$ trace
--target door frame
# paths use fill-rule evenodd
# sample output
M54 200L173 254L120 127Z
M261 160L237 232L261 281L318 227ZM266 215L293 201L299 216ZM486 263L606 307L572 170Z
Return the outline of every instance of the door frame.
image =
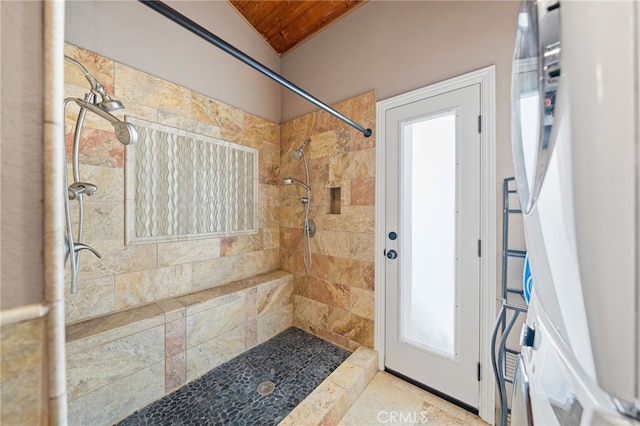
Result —
M376 180L375 245L375 298L376 302L374 347L378 352L379 370L385 370L385 293L386 289L385 274L385 260L383 252L385 247L385 211L386 187L385 153L386 145L385 134L386 122L385 118L387 110L474 84L480 84L481 129L480 140L481 145L480 186L480 237L482 241L482 255L480 259L480 344L481 381L479 388L479 416L489 424L494 424L495 408L495 379L493 374L491 359L492 349L490 345L492 331L496 316L497 275L496 240L496 170L495 151L496 139L495 134L496 122L495 103L496 98L495 77L495 64L481 69L377 102L376 107Z

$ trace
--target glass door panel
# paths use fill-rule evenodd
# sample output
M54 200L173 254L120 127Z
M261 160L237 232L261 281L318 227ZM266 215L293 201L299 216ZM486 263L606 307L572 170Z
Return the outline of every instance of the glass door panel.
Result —
M411 122L402 124L401 146L405 180L403 193L408 195L403 201L402 217L404 241L403 252L410 254L403 257L405 275L402 279L402 299L401 340L448 358L455 358L456 300L456 230L457 205L456 198L456 110L450 110Z

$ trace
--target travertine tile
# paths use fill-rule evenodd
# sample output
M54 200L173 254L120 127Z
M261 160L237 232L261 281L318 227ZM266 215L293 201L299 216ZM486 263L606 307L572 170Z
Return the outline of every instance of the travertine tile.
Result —
M186 336L187 348L192 348L218 336L235 328L240 324L244 324L246 320L246 302L245 297L238 297L227 303L186 317Z
M340 421L340 425L361 425L366 424L370 425L390 423L395 424L419 424L419 420L422 416L423 401L392 386L386 375L376 374L364 391Z
M159 110L157 118L157 123L180 129L187 129L191 132L198 134L207 136L218 139L220 138L220 128L212 125L203 123L197 120L172 113L164 110Z
M198 345L187 350L187 380L191 381L201 376L219 365L244 352L245 348L245 326L240 326L226 333L220 335L215 338Z
M44 372L43 357L45 336L43 318L7 325L0 329L0 346L2 350L2 355L0 369L0 405L2 409L0 413L0 423L8 425L37 425L42 423L42 412L48 401L42 401Z
M346 390L336 384L330 380L326 380L318 386L304 401L325 414L325 418L324 422L328 424L336 424L348 409L349 399Z
M375 307L374 294L373 290L362 289L353 287L355 288L350 288L350 294L349 311L357 315L370 320L374 320Z
M293 303L270 310L257 318L257 334L258 344L262 343L293 325Z
M115 277L116 295L116 307L120 308L134 306L168 297L177 294L186 293L191 290L191 264L184 264L167 267L142 271L119 275Z
M186 384L186 353L182 352L166 359L165 372L165 392L168 393L185 384Z
M78 61L103 85L107 93L114 93L114 63L113 61L98 54L77 47L70 44L65 44L64 50L64 54ZM89 89L89 83L80 68L71 63L64 61L64 77L65 81Z
M181 318L170 322L165 322L165 357L169 358L184 352L186 349L186 332L185 319Z
M145 406L161 397L165 391L164 381L165 363L161 361L107 385L92 392L83 392L77 399L69 401L69 425L101 425L112 424L128 415L137 409Z
M114 276L100 278L79 280L76 293L71 295L70 291L65 291L65 319L67 324L80 320L101 315L115 310ZM70 289L70 281L64 284L66 289Z
M288 415L279 424L279 426L310 426L321 425L326 414L310 403L303 401Z
M124 99L130 99L145 105L154 105L156 108L187 117L191 117L191 108L192 92L188 89L153 76L116 62L115 65L115 77L116 81L115 94Z
M67 389L70 400L78 399L84 394L108 385L134 373L149 367L154 364L164 360L165 349L164 344L164 327L159 326L105 344L87 349L81 352L67 355ZM164 366L159 374L164 378Z
M92 241L91 245L98 250L104 256L100 259L92 255L84 255L80 267L80 279L90 279L108 276L112 276L132 272L145 270L156 268L157 264L157 251L156 246L152 244L124 246L122 239L114 240L110 240L104 239L97 242Z
M257 314L260 316L274 309L278 309L283 306L290 304L293 291L293 279L291 276L287 276L280 279L269 282L259 286L258 285L256 298L257 306Z
M192 118L204 123L220 127L222 139L227 140L225 136L228 133L242 133L244 124L244 112L236 108L230 106L218 101L194 92L192 104Z
M220 238L210 238L208 239L202 239L164 243L158 244L158 266L161 267L214 259L220 257Z
M295 306L295 310L294 314L297 321L300 321L302 324L313 325L327 330L327 324L329 312L329 308L328 306L304 297L294 295Z
M309 280L309 297L312 299L324 304L344 309L349 311L351 298L350 287L340 284L312 277Z
M378 353L374 350L366 347L360 346L352 353L348 359L348 362L363 369L365 373L365 383L369 383L378 371Z
M347 360L338 367L329 377L329 379L344 389L346 392L348 400L348 405L351 406L362 392L367 384L365 381L365 370L361 367L354 365Z
M365 177L367 178L362 178L351 180L350 193L350 205L371 206L375 204L375 177Z
M68 355L84 351L106 343L120 339L154 327L164 325L164 320L162 311L155 303L118 312L69 325L66 328L66 351Z
M165 313L165 322L169 322L177 320L185 317L185 308L180 302L175 299L167 299L156 302L157 306Z

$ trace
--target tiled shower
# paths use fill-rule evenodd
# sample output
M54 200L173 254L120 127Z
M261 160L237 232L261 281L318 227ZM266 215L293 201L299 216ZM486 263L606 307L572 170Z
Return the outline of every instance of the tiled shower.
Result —
M184 326L185 316L189 317L189 305L182 296L191 293L202 295L231 283L256 277L270 271L283 270L291 279L289 286L280 287L267 284L267 288L278 288L278 296L268 295L269 306L277 306L278 321L260 320L260 302L252 292L242 293L243 298L241 328L236 340L242 345L222 346L233 356L256 345L290 325L294 325L352 351L361 345L373 348L374 290L374 232L375 138L365 137L323 112L315 112L279 125L67 43L65 54L83 63L126 107L119 115L181 129L255 149L258 153L258 233L252 234L125 245L125 151L107 124L87 115L80 150L80 164L86 180L97 184L100 190L85 199L85 240L103 254L102 260L83 252L77 294L65 296L67 331L81 329L88 335L91 324L105 324L125 312L134 313L159 308L158 314L164 315L164 368L153 367L168 392L206 372L189 358L189 325ZM305 273L302 250L302 208L297 187L281 187L281 176L302 177L301 164L292 160L289 153L305 139L312 139L307 149L313 198L310 215L319 228L312 240L313 268ZM333 106L366 127L375 128L375 92L370 92ZM72 67L65 67L65 97L81 97L86 90L85 78ZM75 349L67 356L68 368L75 368L83 364L99 366L100 361L87 356L88 347L81 357ZM74 413L73 396L90 391L80 376L69 380L70 413ZM68 156L70 152L77 109L67 108L65 122ZM172 353L166 345L176 341L187 342L183 352ZM121 350L125 358L137 355L126 348ZM253 318L247 309L258 301ZM95 387L104 387L111 378L104 378ZM230 304L230 318L239 318Z

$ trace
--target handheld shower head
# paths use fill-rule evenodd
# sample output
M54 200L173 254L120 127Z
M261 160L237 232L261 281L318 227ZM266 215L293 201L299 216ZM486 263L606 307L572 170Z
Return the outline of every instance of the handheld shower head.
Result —
M119 141L125 145L134 144L137 142L138 138L137 132L134 126L129 123L124 122L98 106L80 99L74 98L72 100L81 107L91 111L110 122L114 126L115 134Z
M309 186L302 182L294 178L288 177L284 178L283 181L284 185L297 184L301 186L307 190L309 192L311 192L311 190Z
M297 161L301 159L304 155L304 148L311 143L311 139L307 139L306 141L301 144L298 148L294 149L291 153L291 157L295 160Z

